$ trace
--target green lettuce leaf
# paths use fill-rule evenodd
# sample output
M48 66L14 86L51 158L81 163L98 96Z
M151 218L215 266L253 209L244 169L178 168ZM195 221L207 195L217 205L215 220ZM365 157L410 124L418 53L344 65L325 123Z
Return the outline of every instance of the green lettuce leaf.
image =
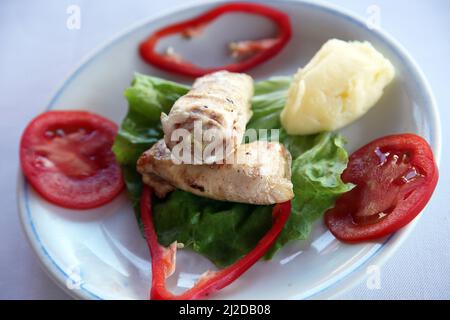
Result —
M197 196L180 190L176 190L163 200L156 199L153 207L154 221L160 243L167 246L175 240L184 244L184 246L190 248L207 257L220 268L231 264L254 248L259 240L270 228L272 224L271 207L217 201Z
M281 129L280 114L285 104L287 92L291 81L291 77L274 77L264 81L262 81L255 84L255 93L252 102L253 115L247 126L247 129L251 128L254 129Z
M293 160L292 167L292 180L295 196L291 203L292 210L291 215L284 228L269 252L266 257L271 258L277 250L281 248L288 242L294 240L303 240L309 237L314 222L321 217L326 210L334 206L335 200L342 194L352 189L353 185L343 183L340 177L342 172L345 170L348 160L348 155L344 148L344 141L341 136L331 133L324 133L314 136L295 137L294 141L289 142L297 142L295 152L300 154ZM304 152L299 151L303 148Z
M328 208L333 207L336 197L352 188L341 181L340 176L348 161L346 152L343 147L344 141L341 136L331 133L307 136L289 136L281 127L279 115L284 106L290 82L290 77L276 77L255 84L255 96L252 101L253 116L247 127L255 129L280 129L279 137L289 150L293 158L292 175L295 197L292 201L292 213L284 229L266 258L272 257L274 253L289 241L308 238L312 225ZM272 206L260 206L218 201L196 196L178 189L163 200L156 199L153 207L155 226L159 240L163 245L168 245L175 240L205 256L220 267L229 265L250 251L258 241L271 227L271 214ZM162 134L159 117L161 112L168 112L175 101L190 89L186 86L162 79L136 74L132 86L124 92L129 104L129 111L122 124L114 144L113 149L119 162L122 166L127 189L140 225L139 200L142 189L141 176L135 171L135 165L140 154L161 138Z

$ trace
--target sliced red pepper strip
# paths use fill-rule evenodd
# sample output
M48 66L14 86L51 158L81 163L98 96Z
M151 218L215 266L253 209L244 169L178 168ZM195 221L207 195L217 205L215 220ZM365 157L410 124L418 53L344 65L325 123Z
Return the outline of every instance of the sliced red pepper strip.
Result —
M259 4L253 3L228 3L215 8L195 18L187 20L183 22L173 24L158 30L151 35L147 40L140 44L139 50L143 59L149 63L164 70L190 76L197 77L220 70L227 70L233 72L242 72L262 63L276 55L287 43L290 40L292 32L288 15L274 8ZM276 24L278 28L278 32L276 36L268 46L256 51L256 53L249 58L245 60L222 66L210 68L203 68L179 58L175 59L170 55L165 54L161 54L156 51L156 46L160 39L170 35L179 33L185 36L193 36L221 15L231 12L241 12L263 16L268 18ZM268 40L270 39L264 39L258 41Z
M274 207L272 214L274 222L272 227L258 243L256 247L246 255L232 265L219 271L208 271L202 275L195 285L195 286L179 295L174 295L166 289L166 278L170 276L175 269L176 242L167 248L159 244L156 232L154 228L151 206L151 199L152 191L149 187L145 187L141 199L141 216L144 227L144 231L151 255L152 259L152 287L150 293L150 298L158 300L181 300L202 299L227 286L233 282L238 278L262 257L270 248L283 228L291 212L291 203L289 202L278 204Z

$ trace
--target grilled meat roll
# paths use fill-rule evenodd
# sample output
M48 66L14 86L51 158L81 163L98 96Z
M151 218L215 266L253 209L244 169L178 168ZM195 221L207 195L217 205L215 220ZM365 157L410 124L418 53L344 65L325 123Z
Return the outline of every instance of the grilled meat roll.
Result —
M199 164L219 162L235 151L237 145L241 144L245 132L245 128L252 115L251 106L251 99L253 95L253 81L251 77L245 74L233 73L226 71L220 71L198 78L194 83L191 90L176 101L168 115L162 113L161 120L166 145L171 150L182 142L190 146L188 162L183 156L183 163ZM177 129L184 129L189 134L182 138L173 132ZM195 134L194 130L197 123L201 134ZM210 136L204 133L209 130Z
M143 182L153 188L157 196L161 198L174 189L179 188L197 195L219 200L265 205L284 202L293 198L293 186L291 182L291 155L282 144L273 142L260 141L239 145L233 155L233 159L228 158L225 164L198 165L184 164L175 164L167 147L164 140L160 140L150 149L142 154L137 163L137 169L143 176Z

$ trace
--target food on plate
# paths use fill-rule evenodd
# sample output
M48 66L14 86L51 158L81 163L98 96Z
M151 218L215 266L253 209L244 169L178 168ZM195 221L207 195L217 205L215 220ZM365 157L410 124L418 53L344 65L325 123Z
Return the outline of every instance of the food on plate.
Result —
M219 162L235 151L237 145L241 143L245 132L245 128L252 115L250 99L253 95L253 81L251 77L245 74L220 71L198 78L194 83L191 90L186 94L178 99L170 110L170 114L161 113L161 120L166 146L173 151L178 144L181 151L190 149L190 152L181 153L177 152L172 153L181 161L185 163L197 164Z
M254 83L249 75L227 71L245 70L273 56L285 45L291 34L288 17L274 9L254 4L231 3L216 8L197 18L162 29L141 45L141 54L148 61L162 68L189 75L201 76L190 86L138 73L125 93L130 108L120 127L100 116L84 111L49 111L35 118L23 132L20 149L20 160L24 174L36 190L49 201L68 208L89 209L109 202L123 189L124 181L152 257L152 285L150 296L154 299L191 299L204 298L229 285L261 258L269 259L290 241L307 239L316 220L324 216L324 222L337 239L352 243L373 240L391 234L414 219L428 202L437 184L438 172L431 149L426 141L413 134L391 135L371 142L348 157L343 136L329 131L341 128L362 116L378 101L395 74L392 64L367 42L346 42L334 39L327 42L307 65L293 77L277 77ZM178 58L155 54L154 47L160 38L180 32L189 37L195 36L210 22L225 12L257 13L274 20L280 26L277 38L235 43L232 48L237 56L251 55L241 63L213 69L202 69ZM166 280L176 269L176 248L189 248L208 258L220 270L205 272L192 288L179 295L171 293L166 287ZM249 129L258 134L250 136L245 134Z
M384 88L393 80L395 73L393 65L368 42L345 42L337 39L333 39L325 43L308 64L303 68L299 69L289 89L288 98L284 109L281 114L281 121L283 126L289 134L312 134L320 132L336 130L345 126L364 115L382 96Z
M279 140L292 156L291 177L294 195L290 217L282 231L264 257L269 259L288 242L308 238L315 221L320 218L325 211L334 205L335 199L352 188L352 185L343 183L340 177L347 164L347 154L344 148L344 139L338 134L332 133L304 136L289 136L281 127L279 115L285 103L288 89L291 81L291 77L278 77L255 83L255 93L251 101L253 114L251 121L247 124L248 129L268 129L268 137L272 129L279 129ZM219 201L195 195L177 188L162 199L155 197L153 201L153 219L159 242L167 247L175 241L205 256L219 267L226 267L234 263L253 249L272 225L272 205L255 205L226 201ZM142 176L137 171L136 164L140 156L164 137L157 115L162 111L170 110L175 101L189 91L189 87L166 80L153 77L136 74L131 87L125 90L129 105L129 111L122 123L113 150L122 166L128 192L141 226L140 200L143 186Z
M137 162L137 171L143 175L143 181L152 188L142 185L142 180L133 174L126 174L127 184L143 227L153 259L153 269L151 297L155 299L186 299L203 298L235 280L242 273L228 273L236 267L245 261L272 227L271 207L266 205L251 205L237 202L247 202L261 192L247 194L241 189L254 184L238 183L242 166L225 164L197 165L175 163L163 139L142 154ZM292 135L281 127L280 115L285 105L291 80L285 77L279 77L255 84L255 94L252 100L252 117L247 125L247 129L280 129L279 138L292 156L291 175L293 198L289 203L290 213L282 229L276 237L259 256L269 259L289 241L308 238L313 222L327 212L333 212L336 199L342 199L361 187L352 180L342 180L341 175L347 167L348 160L343 138L337 134L325 133L314 135ZM166 289L165 280L175 269L175 252L180 245L194 250L204 255L222 269L213 272L207 271L192 288L180 295L175 295ZM165 80L140 76L133 83L133 95L128 96L131 110L138 105L148 110L152 109L163 110L170 108L169 102L150 102L140 98L142 91L156 97L160 91L173 87L181 97L190 90L172 82L161 85ZM124 137L130 127L139 132L139 126L146 126L143 122L133 118L131 111L124 122ZM128 150L141 148L130 138L126 144L121 139L117 149L119 155L124 144ZM276 172L272 159L254 163L244 159L245 167L252 168L261 162ZM260 147L268 142L258 141L251 143L238 145L235 152L240 153L242 148L254 145ZM150 205L151 193L156 193L158 197L153 199L154 205ZM226 193L222 192L223 186L232 186ZM223 172L224 166L230 171ZM356 202L365 199L352 199ZM328 225L334 234L333 227Z
M152 187L158 197L163 198L168 193L178 188L197 195L219 200L265 205L286 202L293 198L293 187L291 181L291 156L284 146L278 142L257 141L247 144L242 144L237 147L232 159L223 164L201 165L179 164L174 163L169 149L165 146L164 139L151 146L153 147L142 154L137 163L137 169L143 176L144 183Z
M413 134L400 134L380 138L364 146L350 156L349 163L342 176L344 182L355 184L355 188L338 199L335 206L325 214L325 222L332 233L340 240L350 242L357 242L373 240L386 236L398 230L413 220L422 210L429 201L438 181L438 171L431 148L423 138Z
M141 199L141 216L144 227L145 237L152 256L152 283L150 293L150 298L158 300L179 300L202 299L206 298L215 292L231 284L252 266L269 250L286 223L291 211L289 202L278 204L273 208L271 215L271 227L252 249L252 250L231 265L218 271L207 271L202 274L193 287L181 294L175 295L166 289L166 279L174 273L176 266L176 259L177 241L171 243L169 247L165 247L160 244L153 222L153 216L151 204L151 190L145 186Z
M105 118L87 111L48 111L38 116L29 123L22 136L20 146L20 160L23 173L34 188L46 199L61 206L74 209L87 209L100 206L110 201L121 192L124 185L121 170L111 149L117 130L117 125Z
M227 3L216 7L208 11L197 17L170 25L160 29L151 34L150 37L140 44L139 51L142 58L147 62L161 69L179 74L196 77L202 76L220 70L226 70L234 72L241 72L252 68L270 59L279 53L286 45L290 40L292 31L288 15L285 13L275 8L260 4L252 3ZM260 16L270 19L277 27L277 32L275 36L270 38L255 40L234 41L229 46L232 56L239 59L239 61L226 65L209 68L202 67L185 60L181 55L175 52L172 48L164 53L157 52L156 48L160 40L169 36L179 34L188 39L193 38L201 34L206 27L216 19L225 14L231 13L242 13Z
M220 195L220 200L229 200L246 202L260 198L261 189L254 190L268 172L276 174L283 172L283 184L292 184L286 179L285 172L290 172L290 155L280 144L266 141L258 141L237 146L235 157L241 161L232 164L204 165L175 164L163 140L158 142L141 156L137 163L137 170L143 174L143 181L154 188L145 187L140 200L141 219L152 258L152 284L150 295L151 299L193 299L204 298L230 284L234 281L264 255L269 258L288 241L298 236L295 229L308 226L302 223L297 225L300 212L316 213L316 217L309 217L312 221L331 205L336 196L351 189L351 185L344 185L336 173L341 173L345 166L338 165L348 160L339 138L324 134L314 138L314 143L294 138L286 144L294 146L293 150L298 157L293 167L298 175L295 180L297 187L297 193L305 187L312 190L306 191L305 196L314 200L303 199L294 203L299 207L291 209L291 201L276 205L271 214L266 210L258 212L256 220L272 222L265 224L257 233L265 236L254 238L250 236L248 226L244 225L245 238L251 238L256 244L240 254L233 260L229 260L222 270L204 272L192 288L179 295L172 294L166 287L166 279L175 271L176 251L179 242L183 248L188 243L196 243L193 247L202 252L202 235L195 240L185 239L176 231L180 230L183 234L196 236L196 232L189 232L189 224L197 224L208 219L208 215L199 216L199 211L195 210L193 218L184 217L183 209L173 205L172 200L179 195L172 193L165 205L160 203L155 206L153 210L160 211L159 218L153 216L151 205L151 194L154 189L162 196L171 191L171 186L179 187L192 193L210 196ZM210 226L218 232L211 232L201 227L196 229L207 237L206 252L226 248L225 255L230 255L230 250L240 238L233 238L229 248L223 244L223 235L226 230L226 225L217 224L234 218L231 212L213 213L215 223ZM170 213L174 211L181 214L181 228L173 227L173 223L179 222ZM267 188L264 183L264 193L271 193L274 186ZM190 203L182 199L180 204L185 208L189 207ZM317 208L302 210L315 202L318 204ZM165 231L163 225L173 239L168 241L167 235L160 234ZM247 210L245 220L251 220L251 214ZM296 216L288 226L290 216L295 212ZM277 237L287 232L279 243ZM231 186L224 194L223 186ZM280 85L275 85L276 91L280 89ZM215 247L214 240L220 241ZM302 147L308 151L301 153ZM317 196L316 191L323 194ZM276 94L272 98L278 99ZM171 185L167 188L167 181ZM228 198L221 198L225 194Z

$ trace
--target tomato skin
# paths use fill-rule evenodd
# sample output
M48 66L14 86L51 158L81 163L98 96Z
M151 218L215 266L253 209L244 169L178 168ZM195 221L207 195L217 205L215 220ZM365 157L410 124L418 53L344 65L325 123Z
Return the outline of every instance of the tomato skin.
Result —
M400 134L380 138L362 147L350 156L348 166L342 176L343 182L356 184L355 188L342 196L336 201L335 207L327 211L324 217L325 223L334 236L342 241L352 243L375 240L393 233L411 222L423 209L430 199L438 181L438 171L431 148L423 138L413 134ZM375 215L377 221L369 221L367 214L372 206L389 210L380 210L381 215ZM412 172L412 179L408 181L408 175Z
M31 121L22 134L20 145L20 162L23 173L29 182L39 194L47 200L62 207L73 209L89 209L97 207L109 202L121 192L124 186L120 167L117 163L111 149L118 128L116 124L101 116L85 111L50 111L42 113Z

